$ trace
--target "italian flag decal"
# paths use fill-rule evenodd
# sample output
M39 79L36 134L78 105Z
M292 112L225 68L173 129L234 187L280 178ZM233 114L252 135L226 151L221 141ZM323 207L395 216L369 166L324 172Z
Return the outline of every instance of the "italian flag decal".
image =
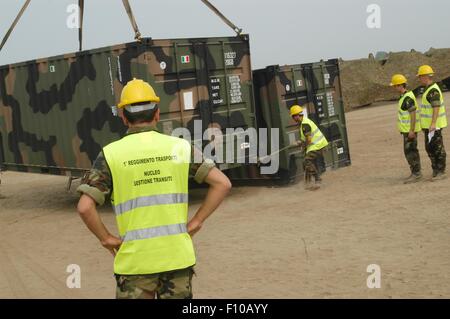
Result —
M188 55L184 55L186 56L181 56L181 63L184 64L190 63L190 56Z

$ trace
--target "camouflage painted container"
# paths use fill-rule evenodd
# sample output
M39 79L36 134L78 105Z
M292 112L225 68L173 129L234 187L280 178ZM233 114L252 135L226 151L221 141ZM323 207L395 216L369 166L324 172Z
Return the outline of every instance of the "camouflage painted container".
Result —
M446 91L449 91L450 89L450 77L447 78L442 81L443 86L441 86L442 89Z
M287 147L294 141L299 139L299 131L298 126L291 118L289 110L292 105L298 104L306 108L308 117L316 123L329 141L329 145L324 152L324 164L319 162L319 166L325 166L333 169L350 165L350 157L341 88L339 76L339 65L337 59L315 63L281 66L270 66L253 72L255 92L255 102L258 127L279 128L280 154L279 152L280 166L279 173L271 178L278 178L286 181L294 179L303 173L303 154L298 147L291 148ZM238 168L229 173L233 179L257 178L266 180L267 176L258 175L254 168Z
M159 125L160 131L169 134L177 127L189 128L193 138L202 140L204 129L215 127L225 132L226 128L255 127L251 64L248 36L236 37L157 40L146 38L139 43L135 42L10 65L0 67L0 148L1 162L4 169L75 176L79 176L89 169L102 147L124 135L126 128L117 115L117 107L123 86L134 77L143 79L151 84L160 97L161 121ZM194 130L194 120L201 120L201 131Z

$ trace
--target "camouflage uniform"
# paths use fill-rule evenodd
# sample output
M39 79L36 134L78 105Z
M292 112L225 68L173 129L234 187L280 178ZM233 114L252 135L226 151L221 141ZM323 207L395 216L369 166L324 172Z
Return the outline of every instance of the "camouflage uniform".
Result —
M432 164L433 176L435 176L439 173L445 173L446 165L446 152L444 146L442 134L442 129L434 131L436 132L430 142L428 139L429 129L423 129L425 137L425 148L430 159ZM433 108L440 108L440 93L435 89L431 89L426 98Z
M311 151L306 154L304 160L305 178L305 182L308 183L310 182L313 175L316 182L321 182L320 173L316 165L317 161L322 155L322 150L318 150L320 151Z
M417 145L417 133L415 133L416 138L412 139L409 139L408 134L408 133L402 133L404 142L404 154L407 161L410 167L411 173L415 175L420 175L421 171L421 168L420 157Z
M323 153L321 149L316 151L311 151L306 153L304 159L305 183L308 184L311 180L313 175L316 182L321 182L320 176L321 172L318 168L318 164L323 158ZM311 136L311 127L306 124L301 124L301 128L306 139ZM305 150L306 152L306 145Z
M404 154L407 161L410 167L411 173L416 176L421 174L421 168L420 157L417 145L417 133L415 133L416 138L412 139L408 139L408 133L401 133L403 137L404 150ZM407 111L411 114L412 112L416 112L417 108L414 100L409 97L406 97L403 102L401 108L403 111Z
M316 160L316 165L318 172L319 176L326 172L326 166L325 159L323 153L325 153L321 151L320 154Z
M442 130L436 130L433 137L430 142L428 139L429 130L425 129L423 130L425 137L425 147L428 155L431 161L433 172L433 176L435 176L439 173L444 173L446 168L446 152L444 147L442 134Z
M155 296L162 299L175 298L192 298L191 281L194 273L193 266L183 269L155 274L129 275L124 275L116 274L117 287L116 298L154 298ZM101 151L94 163L92 168L83 178L81 184L76 190L81 194L85 194L89 196L99 205L104 204L106 198L111 196L113 185L111 172L106 161L103 151ZM195 165L193 159L197 149L193 150L190 168L190 174L194 175L194 179L199 183L203 182L209 172L216 165L212 162L204 162ZM126 134L133 134L153 130L155 129L149 127L145 128L130 128Z
M192 299L192 286L191 284L192 278L195 273L193 267L190 267L185 269L154 274L146 275L115 275L117 284L116 295L116 299L154 299L155 297L159 299Z

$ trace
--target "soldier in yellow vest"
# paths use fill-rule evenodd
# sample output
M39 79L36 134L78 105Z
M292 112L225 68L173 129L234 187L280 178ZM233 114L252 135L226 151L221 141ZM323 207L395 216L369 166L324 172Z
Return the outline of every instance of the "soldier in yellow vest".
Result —
M425 147L432 164L433 173L432 180L438 180L446 178L446 153L443 142L442 131L447 125L446 109L444 103L443 95L438 85L438 84L433 81L434 70L428 65L422 65L419 69L417 75L421 84L425 86L425 91L422 96L421 111L421 126L425 136Z
M193 151L190 143L183 139L162 134L155 129L160 117L160 111L157 105L160 99L149 84L141 80L133 79L123 89L119 106L119 113L128 130L126 136L104 147L77 191L82 194L78 204L78 211L83 221L100 242L114 257L114 271L117 283L116 298L192 298L191 280L196 259L191 238L202 226L204 222L221 203L231 187L230 180L212 163L204 162L200 165L190 164ZM204 202L188 223L188 180L190 169L197 182L205 182L211 186ZM97 212L96 205L102 205L107 196L111 196L111 201L116 217L119 236L114 236L104 225Z
M402 134L404 142L404 153L411 170L411 174L404 182L405 184L417 182L422 178L419 152L417 146L417 135L421 130L419 108L414 93L406 89L407 81L406 77L401 74L396 74L392 76L390 86L392 87L401 95L398 104L398 112L397 127L400 133Z
M295 105L290 108L290 114L294 121L299 124L300 138L299 145L303 145L306 150L304 161L305 173L305 188L309 190L315 190L320 188L321 180L320 175L316 163L317 159L322 156L323 149L328 145L328 143L325 137L315 123L311 120L304 117L303 107ZM315 180L315 184L312 183L312 176Z

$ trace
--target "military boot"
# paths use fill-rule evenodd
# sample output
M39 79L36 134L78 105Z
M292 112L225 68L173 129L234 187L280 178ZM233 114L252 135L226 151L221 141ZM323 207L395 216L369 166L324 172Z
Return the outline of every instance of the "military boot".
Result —
M414 183L420 181L422 179L422 175L420 172L416 174L412 174L406 179L405 179L403 183L406 184Z
M431 180L431 181L435 181L442 180L447 178L447 176L445 172L438 172L435 176L433 173L433 176Z
M319 174L317 174L313 177L315 177L315 183L314 185L316 188L320 188L322 183L322 180Z
M305 177L305 189L308 190L312 191L316 190L320 188L320 184L317 183L317 180L314 184L312 181L312 180L311 176L307 176L309 177Z

